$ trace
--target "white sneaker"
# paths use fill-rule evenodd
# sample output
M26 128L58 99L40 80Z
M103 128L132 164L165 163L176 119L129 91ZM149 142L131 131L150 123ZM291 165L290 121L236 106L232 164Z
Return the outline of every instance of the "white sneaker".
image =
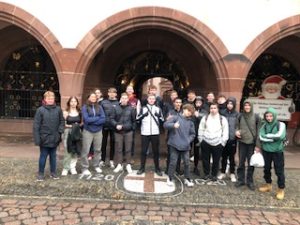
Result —
M96 167L95 169L96 173L102 173L102 169L100 167Z
M71 170L70 168L70 172L72 175L76 175L77 173L76 168L72 168Z
M83 175L90 176L91 174L91 172L87 169L83 171L82 174Z
M111 168L115 168L114 161L112 160L109 161L110 167Z
M61 175L62 176L67 176L68 174L68 170L67 169L63 169Z
M220 180L222 180L226 178L226 174L224 173L220 173L217 178Z
M127 172L130 174L133 172L130 164L127 164L126 167Z
M190 159L191 162L194 162L194 157L193 155Z
M105 162L101 160L99 164L100 167L104 167L105 166Z
M112 171L115 173L117 173L123 170L123 168L121 164L116 165L118 166Z
M233 172L230 176L231 182L234 182L232 183L236 182L237 182L237 181L236 177L234 173Z
M186 186L189 187L193 187L194 185L194 183L188 179L184 179L184 184L188 185Z
M174 187L175 185L174 181L172 180L168 177L167 181L167 185L171 187Z

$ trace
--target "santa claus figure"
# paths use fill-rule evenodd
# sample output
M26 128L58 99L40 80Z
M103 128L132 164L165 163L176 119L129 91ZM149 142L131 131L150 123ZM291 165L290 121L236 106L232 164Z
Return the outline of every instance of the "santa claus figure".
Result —
M286 80L285 80L281 77L278 75L271 75L264 80L261 86L262 87L262 91L261 96L258 97L261 99L284 99L286 98L281 95L281 90L284 85L286 84Z

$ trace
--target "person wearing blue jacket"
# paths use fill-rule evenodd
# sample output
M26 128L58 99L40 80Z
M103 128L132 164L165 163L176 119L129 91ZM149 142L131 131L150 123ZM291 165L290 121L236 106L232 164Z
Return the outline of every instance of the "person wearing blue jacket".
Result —
M179 156L180 154L184 162L184 174L185 178L184 182L189 188L195 185L190 179L189 162L189 151L191 147L190 144L194 139L196 135L194 124L190 119L193 114L194 116L195 107L191 104L185 104L183 107L183 113L177 116L172 116L164 123L164 127L169 131L168 135L168 139L167 143L170 148L170 162L168 170L169 179L168 177L167 184L170 186L174 186L174 174L177 162Z
M93 143L94 152L94 157L92 163L94 168L97 173L101 173L102 171L99 166L101 158L102 133L102 129L105 122L105 116L103 108L97 103L96 93L91 93L88 97L87 103L83 106L82 110L83 124L83 140L81 156L82 175L91 175L89 168L88 154L92 143Z

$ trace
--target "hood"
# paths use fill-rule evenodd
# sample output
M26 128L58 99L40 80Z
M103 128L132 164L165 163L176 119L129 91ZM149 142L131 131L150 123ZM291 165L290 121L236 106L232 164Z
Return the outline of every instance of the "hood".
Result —
M249 114L253 114L253 104L249 101L244 101L243 106L243 112L245 115ZM247 113L244 111L244 107L246 103L250 104L251 108L249 113Z
M233 110L235 110L236 106L236 98L234 97L228 97L227 101L226 102L226 107L228 103L231 102L233 105Z
M270 107L269 107L264 114L264 118L267 123L266 116L267 115L265 114L270 113L273 115L273 121L269 123L268 121L269 124L273 124L277 122L277 112L274 108Z

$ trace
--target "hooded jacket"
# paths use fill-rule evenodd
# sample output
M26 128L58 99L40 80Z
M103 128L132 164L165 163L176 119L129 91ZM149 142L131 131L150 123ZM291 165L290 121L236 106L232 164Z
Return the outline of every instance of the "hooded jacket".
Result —
M33 129L34 139L35 144L42 147L48 147L52 148L57 147L61 140L61 135L64 131L65 122L62 111L60 107L55 105L43 105L37 109L36 113L34 117Z
M190 150L190 143L195 139L196 135L194 124L191 120L185 117L181 114L177 115L175 115L168 119L164 124L164 128L165 128L169 131L168 134L168 139L167 144L175 148L180 151L186 151ZM174 125L177 121L180 125L178 128L174 128Z
M252 103L244 101L243 106L247 103L251 105L251 109L249 113L245 112L241 113L236 124L236 130L240 130L241 134L241 139L240 137L239 141L246 144L252 144L254 143L256 147L261 147L260 141L258 137L259 129L261 125L261 121L259 117L254 113L253 112L253 107Z
M232 97L229 97L226 102L226 108L223 113L224 117L226 117L227 121L228 121L229 129L229 140L234 140L236 139L235 132L236 124L238 121L239 114L236 110L236 98ZM227 106L230 101L233 105L233 109L231 110L228 109Z
M271 108L268 108L264 115L264 123L260 129L259 136L263 150L269 152L282 152L284 149L284 145L283 140L285 139L286 135L286 127L284 123L277 120L277 113L275 109L270 107ZM269 123L266 119L266 114L270 112L273 116L273 120Z

